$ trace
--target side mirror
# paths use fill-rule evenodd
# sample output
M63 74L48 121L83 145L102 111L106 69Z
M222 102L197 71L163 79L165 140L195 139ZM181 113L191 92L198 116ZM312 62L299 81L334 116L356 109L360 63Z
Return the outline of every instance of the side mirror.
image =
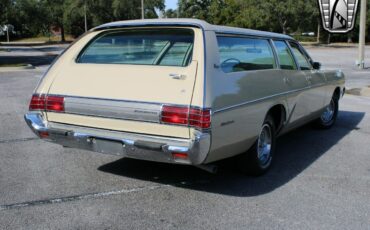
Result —
M321 63L319 62L313 62L313 69L318 70L322 69L321 68Z

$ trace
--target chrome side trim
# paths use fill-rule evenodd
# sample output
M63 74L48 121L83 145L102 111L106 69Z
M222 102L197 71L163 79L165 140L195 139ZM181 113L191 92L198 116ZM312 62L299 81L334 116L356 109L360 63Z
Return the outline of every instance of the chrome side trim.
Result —
M161 105L157 104L152 104L136 102L120 101L113 101L96 99L86 98L65 97L65 113L102 117L118 119L122 119L142 121L159 123L159 117L161 109Z
M207 49L206 45L207 45L205 36L205 32L206 31L202 30L203 41L203 45L204 61L203 66L204 64L204 73L203 79L204 83L203 88L203 107L206 107L206 99L207 79L206 75L207 65Z
M121 28L140 27L176 27L180 26L181 27L185 26L199 28L203 30L204 30L204 27L200 24L196 23L180 22L163 22L159 23L153 22L137 22L139 23L120 24L116 23L118 24L110 23L112 24L104 24L91 29L91 31L98 31L108 29L113 29L117 28L117 29Z
M279 39L290 40L294 41L294 38L290 37L286 35L278 34L273 34L269 32L262 31L258 31L263 34L254 34L249 32L229 31L221 30L218 29L214 30L215 33L220 35L237 36L241 36L258 38L271 39Z
M164 103L156 102L147 102L143 101L129 100L118 99L106 98L90 97L76 96L72 95L56 94L48 94L54 96L59 96L64 97L84 99L93 99L105 101L109 101L124 102L133 102L145 104L153 104L160 105Z
M312 88L310 87L307 87L299 89L276 94L253 100L245 102L230 106L219 109L214 111L213 113L215 114L223 112L245 106L251 104L257 103L263 101L273 98L288 95L286 94L290 94L300 92Z

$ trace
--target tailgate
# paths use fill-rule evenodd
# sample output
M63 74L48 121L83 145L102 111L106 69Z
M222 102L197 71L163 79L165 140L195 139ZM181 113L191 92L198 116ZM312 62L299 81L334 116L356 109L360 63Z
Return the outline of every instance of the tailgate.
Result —
M187 57L192 44L185 45L186 41L182 37L170 36L170 43L157 42L160 36L155 36L156 42L144 40L140 40L144 33L139 36L125 38L119 42L118 37L105 39L103 45L95 41L89 44L98 44L92 49L85 49L77 61L64 59L48 91L48 95L59 95L64 97L65 109L64 113L47 112L48 121L54 122L121 131L189 138L189 127L159 124L161 108L163 104L190 106L197 69L197 61L189 58L188 63L183 62Z

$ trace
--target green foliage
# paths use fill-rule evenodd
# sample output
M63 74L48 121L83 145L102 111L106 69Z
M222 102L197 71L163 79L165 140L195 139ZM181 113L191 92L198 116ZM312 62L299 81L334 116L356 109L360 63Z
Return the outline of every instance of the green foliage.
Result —
M321 21L317 0L179 0L178 9L165 11L164 0L145 0L145 18L157 18L159 12L168 18L195 18L202 19L214 24L234 26L291 34L305 32L317 32ZM62 41L64 36L64 31L77 37L85 32L85 11L88 29L103 23L120 20L137 19L141 18L141 0L0 0L0 24L13 24L20 37L35 36L39 35L50 36L50 27L56 26L62 29ZM348 37L356 39L358 32L358 19L355 30L347 35ZM320 33L322 41L327 41L329 35L321 28ZM330 37L336 40L345 40L346 36L341 35ZM368 12L367 23L370 24L370 1L368 1Z
M179 0L179 7L180 17L185 18L196 18L209 21L210 15L210 7L212 0Z
M166 18L176 18L180 15L177 14L177 10L169 9L165 11L164 16Z
M305 28L305 30L315 31L317 27L319 12L316 0L237 0L180 0L179 3L180 13L181 17L186 17L204 19L211 23L229 25L274 31L278 32L287 33L298 30L301 28Z
M81 35L85 30L85 25L84 21L86 8L86 15L88 27L89 28L108 22L120 20L137 19L141 18L141 1L137 0L0 0L0 24L11 24L15 26L16 30L20 32L20 36L36 36L41 34L49 36L50 30L52 26L61 28L62 35L60 40L64 41L64 30L76 36ZM165 7L164 0L144 0L146 18L158 18L157 11L164 12Z

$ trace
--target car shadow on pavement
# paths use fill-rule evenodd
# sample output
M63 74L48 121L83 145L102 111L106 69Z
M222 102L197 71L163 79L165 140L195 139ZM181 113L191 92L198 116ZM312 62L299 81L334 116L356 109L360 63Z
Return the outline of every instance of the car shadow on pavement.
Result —
M274 164L269 172L262 176L258 177L249 177L238 172L235 168L234 161L231 159L218 162L219 170L217 174L213 175L194 167L142 161L124 158L101 166L98 169L104 172L127 177L164 184L169 184L177 187L219 194L244 197L261 195L272 191L287 183L298 175L334 146L351 131L360 129L357 126L364 117L366 113L360 112L341 111L338 116L337 122L335 126L328 130L319 130L312 127L312 125L307 125L291 132L279 138L277 144L277 150Z

